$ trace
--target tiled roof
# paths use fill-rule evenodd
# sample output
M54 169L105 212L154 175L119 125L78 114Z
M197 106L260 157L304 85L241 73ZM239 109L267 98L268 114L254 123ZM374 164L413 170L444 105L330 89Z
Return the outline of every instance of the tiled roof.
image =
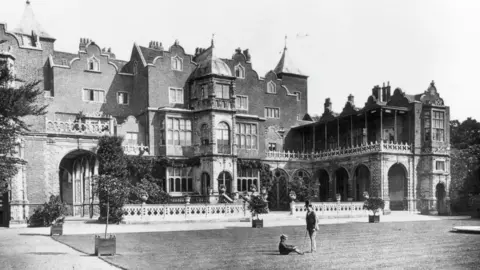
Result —
M68 65L68 63L75 58L78 57L78 54L68 53L66 52L54 51L53 55L53 60L54 64L59 65ZM66 60L67 63L65 64L63 60Z
M163 51L152 49L140 46L139 47L144 57L147 64L152 63L155 58L159 56L163 56Z
M289 56L287 48L285 47L281 58L279 62L273 71L277 74L283 73L299 75L303 76L307 76L301 72L294 64L292 60Z

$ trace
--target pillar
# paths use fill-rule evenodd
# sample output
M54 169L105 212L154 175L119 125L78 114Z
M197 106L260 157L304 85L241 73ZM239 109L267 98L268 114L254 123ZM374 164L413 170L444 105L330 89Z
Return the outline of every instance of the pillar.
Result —
M18 172L10 181L10 195L9 199L10 211L10 216L9 227L27 227L28 209L25 205L29 203L26 197L25 180L24 173L25 175L25 165L17 164L16 165Z
M347 185L347 200L349 201L353 201L354 193L353 194L354 190L353 184L354 186L354 176L351 174L350 173Z

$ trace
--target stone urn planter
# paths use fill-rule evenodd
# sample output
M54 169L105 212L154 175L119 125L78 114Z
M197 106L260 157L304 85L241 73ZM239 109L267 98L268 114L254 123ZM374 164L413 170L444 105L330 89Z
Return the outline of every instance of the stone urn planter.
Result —
M263 220L261 219L252 219L252 228L263 228Z
M220 184L219 191L221 195L225 194L226 190L226 186L222 184L221 186Z
M96 235L95 238L95 254L96 256L107 255L112 255L112 256L116 254L116 239L115 235L110 235L110 237L107 237L103 238L100 236Z
M341 194L337 193L336 196L336 200L339 204L341 200Z
M290 202L290 211L291 213L289 214L293 215L294 213L294 211L295 201L297 197L295 192L293 191L292 190L289 194Z
M142 202L142 204L146 204L146 200L147 201L149 197L147 193L145 193L141 195L140 198Z
M191 199L190 195L185 195L184 200L185 200L185 204L190 204Z

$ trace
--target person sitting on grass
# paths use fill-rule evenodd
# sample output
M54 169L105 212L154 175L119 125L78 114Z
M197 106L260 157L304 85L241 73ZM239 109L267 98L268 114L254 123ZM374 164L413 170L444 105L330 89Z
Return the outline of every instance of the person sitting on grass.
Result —
M292 252L296 252L298 254L303 255L304 253L299 250L296 246L286 244L286 242L287 236L282 234L280 237L279 250L280 254L283 255L287 255Z

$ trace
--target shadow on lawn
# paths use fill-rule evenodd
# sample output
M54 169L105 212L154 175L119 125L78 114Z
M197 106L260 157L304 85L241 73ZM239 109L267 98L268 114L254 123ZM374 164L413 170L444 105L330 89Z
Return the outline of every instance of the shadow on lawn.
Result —
M69 253L61 252L30 252L26 254L41 255L64 255Z
M448 231L451 233L458 234L473 234L480 235L480 232L478 231L463 231L453 230Z
M46 234L36 233L21 233L17 235L26 236L50 236L50 234L44 233Z

